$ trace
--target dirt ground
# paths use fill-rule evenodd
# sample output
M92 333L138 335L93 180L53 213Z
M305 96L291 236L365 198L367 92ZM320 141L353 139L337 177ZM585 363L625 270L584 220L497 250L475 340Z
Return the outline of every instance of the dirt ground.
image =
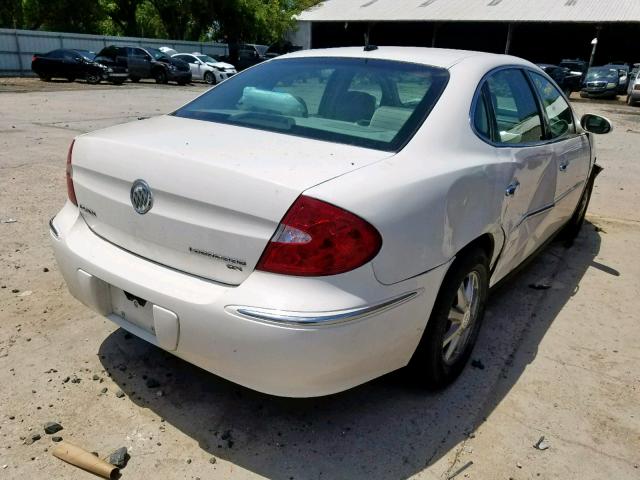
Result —
M517 479L640 479L640 331L637 305L640 292L640 112L619 102L576 102L577 111L601 113L613 120L616 131L599 139L598 158L605 169L598 181L584 230L571 250L554 243L506 287L493 294L479 342L474 352L477 367L469 367L454 385L439 394L408 389L399 375L391 375L335 396L304 400L274 398L245 389L192 366L120 330L70 297L58 272L49 243L47 222L65 202L64 162L69 142L79 133L172 110L204 90L203 84L184 87L147 85L91 86L79 82L46 84L33 79L0 79L0 479L86 479L94 477L51 456L52 438L41 429L46 421L60 422L65 428L56 435L103 456L124 445L132 456L121 478L196 479L258 478L291 479ZM533 290L528 285L541 280L552 285L549 290ZM550 447L544 451L533 447L542 435ZM43 437L29 445L24 441L37 433ZM160 386L149 389L147 379L156 379Z

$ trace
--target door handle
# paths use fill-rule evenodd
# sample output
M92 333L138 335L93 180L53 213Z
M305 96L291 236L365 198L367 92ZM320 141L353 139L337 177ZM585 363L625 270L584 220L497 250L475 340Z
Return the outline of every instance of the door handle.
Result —
M520 185L520 184L517 180L508 185L508 186L505 191L505 196L510 197L514 195Z
M559 166L559 170L562 172L566 172L568 167L568 162L561 162Z

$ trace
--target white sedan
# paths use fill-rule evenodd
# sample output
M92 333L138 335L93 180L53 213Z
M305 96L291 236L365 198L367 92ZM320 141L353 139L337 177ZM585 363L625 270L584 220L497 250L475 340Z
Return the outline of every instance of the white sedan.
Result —
M581 228L597 172L593 133L607 133L612 127L608 120L591 114L578 119L557 85L535 65L515 57L453 50L385 47L302 51L279 57L241 73L170 114L105 129L77 137L69 150L67 171L68 203L50 222L51 237L60 269L73 296L126 330L210 372L268 394L297 397L318 396L341 391L405 366L414 371L417 379L429 387L442 387L453 381L467 362L478 334L489 290L559 233L570 241Z
M180 53L172 55L172 57L182 60L189 64L193 80L202 80L209 84L215 85L229 78L237 73L236 68L231 64L219 61L207 55L198 52L191 54Z

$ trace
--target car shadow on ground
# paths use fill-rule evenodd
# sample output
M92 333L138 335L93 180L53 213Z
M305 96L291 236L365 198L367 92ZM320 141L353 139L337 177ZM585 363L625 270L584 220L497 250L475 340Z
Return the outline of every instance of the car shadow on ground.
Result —
M358 479L406 478L421 471L449 452L477 428L516 383L524 370L536 357L539 344L565 304L579 288L580 281L588 268L598 268L612 275L619 275L617 271L594 261L602 239L593 224L587 223L572 249L566 249L559 243L552 244L526 268L492 296L479 340L473 354L476 367L468 366L458 381L442 392L428 392L408 385L401 374L395 373L340 394L314 399L284 399L261 394L231 383L191 365L119 329L102 342L99 354L105 368L130 399L141 407L148 408L193 439L207 452L265 477L279 479L341 478ZM161 385L152 389L145 385L148 378L156 379ZM538 290L528 287L535 282L551 288Z

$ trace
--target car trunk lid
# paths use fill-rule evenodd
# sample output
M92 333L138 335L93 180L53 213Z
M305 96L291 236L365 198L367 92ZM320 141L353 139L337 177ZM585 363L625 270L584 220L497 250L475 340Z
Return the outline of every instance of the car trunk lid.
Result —
M320 183L388 157L391 153L325 142L240 127L168 116L163 116L118 126L78 137L73 150L73 181L80 211L91 230L106 240L135 254L175 269L231 285L240 284L252 271L286 211L303 191ZM153 197L153 207L145 214L136 213L132 204L131 191L136 179L147 183Z

